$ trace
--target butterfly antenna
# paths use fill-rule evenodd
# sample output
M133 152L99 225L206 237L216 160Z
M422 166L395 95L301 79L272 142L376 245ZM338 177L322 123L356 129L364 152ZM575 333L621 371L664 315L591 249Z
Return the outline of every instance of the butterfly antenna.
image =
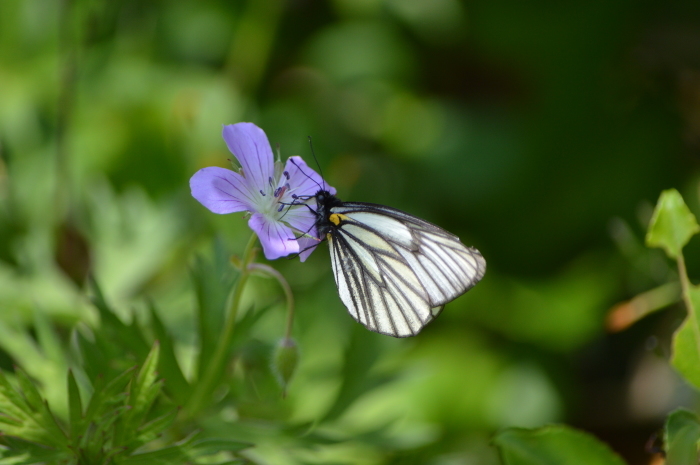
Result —
M308 136L308 140L309 142L312 155L317 165L319 172L320 175L322 179L323 185L322 190L327 190L325 184L325 179L323 175L321 167L315 154L314 148L313 147L312 140L311 136Z
M326 190L325 187L321 186L318 182L306 173L303 170L294 160L293 158L290 158L291 163L295 165L301 173L313 182L320 188L323 190ZM300 198L306 196L299 196ZM310 196L308 197L312 197L314 196Z

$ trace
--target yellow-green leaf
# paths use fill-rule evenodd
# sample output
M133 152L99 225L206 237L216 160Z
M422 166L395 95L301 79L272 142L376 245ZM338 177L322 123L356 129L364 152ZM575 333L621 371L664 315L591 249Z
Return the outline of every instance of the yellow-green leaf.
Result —
M695 217L689 209L678 191L673 188L662 192L655 209L647 232L646 241L647 246L663 248L669 257L675 259L680 255L681 249L685 246L692 236L699 232L700 228Z
M698 461L698 440L700 440L700 424L696 415L689 411L682 409L678 409L670 414L667 419L664 431L664 439L666 454L666 463L669 465L697 465Z
M532 430L517 428L509 428L497 434L494 439L494 443L499 448L504 465L550 465L573 464L600 465L624 465L623 460L611 450L608 446L589 434L563 425L554 425Z

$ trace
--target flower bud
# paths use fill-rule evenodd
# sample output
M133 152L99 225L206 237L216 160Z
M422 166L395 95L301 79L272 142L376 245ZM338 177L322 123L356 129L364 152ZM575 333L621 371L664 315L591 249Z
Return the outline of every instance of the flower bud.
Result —
M295 341L290 338L282 338L278 344L273 356L272 367L275 376L283 389L285 396L287 387L297 367L299 359L299 350Z

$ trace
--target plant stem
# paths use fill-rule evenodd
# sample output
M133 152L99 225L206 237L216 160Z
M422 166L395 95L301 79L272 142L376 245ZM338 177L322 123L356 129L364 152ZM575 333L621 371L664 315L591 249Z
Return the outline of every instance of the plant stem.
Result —
M185 412L186 417L191 418L203 408L205 399L210 395L216 386L216 382L219 377L219 373L223 370L230 347L242 295L251 270L250 263L253 257L253 248L257 241L257 235L253 234L245 248L242 259L241 273L234 287L224 328L219 338L217 347L202 377L195 387Z

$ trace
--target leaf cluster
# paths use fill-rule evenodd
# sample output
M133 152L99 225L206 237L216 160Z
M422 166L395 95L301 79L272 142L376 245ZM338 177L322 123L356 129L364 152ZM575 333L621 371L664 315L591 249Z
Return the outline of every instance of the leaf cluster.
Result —
M176 402L187 394L187 383L175 358L171 338L152 307L152 330L157 338L148 346L147 337L132 324L124 324L108 306L98 286L94 282L95 302L102 320L100 336L92 339L76 329L73 333L73 342L82 363L67 371L67 419L54 414L35 381L21 368L16 366L13 373L0 372L0 463L26 464L41 463L59 463L88 465L109 464L135 464L198 463L203 459L209 463L244 463L231 454L251 446L245 442L200 437L194 432L183 438L171 428L180 410ZM137 363L123 369L131 360ZM168 390L164 377L168 378Z
M646 238L646 246L662 248L670 259L678 263L678 276L687 313L685 320L675 333L673 339L673 352L671 363L690 385L700 390L700 286L693 285L688 278L682 251L692 237L700 231L696 218L685 203L680 193L675 188L662 192L651 219ZM589 434L564 426L550 426L533 430L509 428L496 435L493 442L498 448L505 465L553 465L563 463L585 463L591 465L620 465L624 462L605 445ZM666 455L666 463L673 465L696 465L699 461L700 421L696 413L683 409L677 409L668 416L664 427L662 452Z

